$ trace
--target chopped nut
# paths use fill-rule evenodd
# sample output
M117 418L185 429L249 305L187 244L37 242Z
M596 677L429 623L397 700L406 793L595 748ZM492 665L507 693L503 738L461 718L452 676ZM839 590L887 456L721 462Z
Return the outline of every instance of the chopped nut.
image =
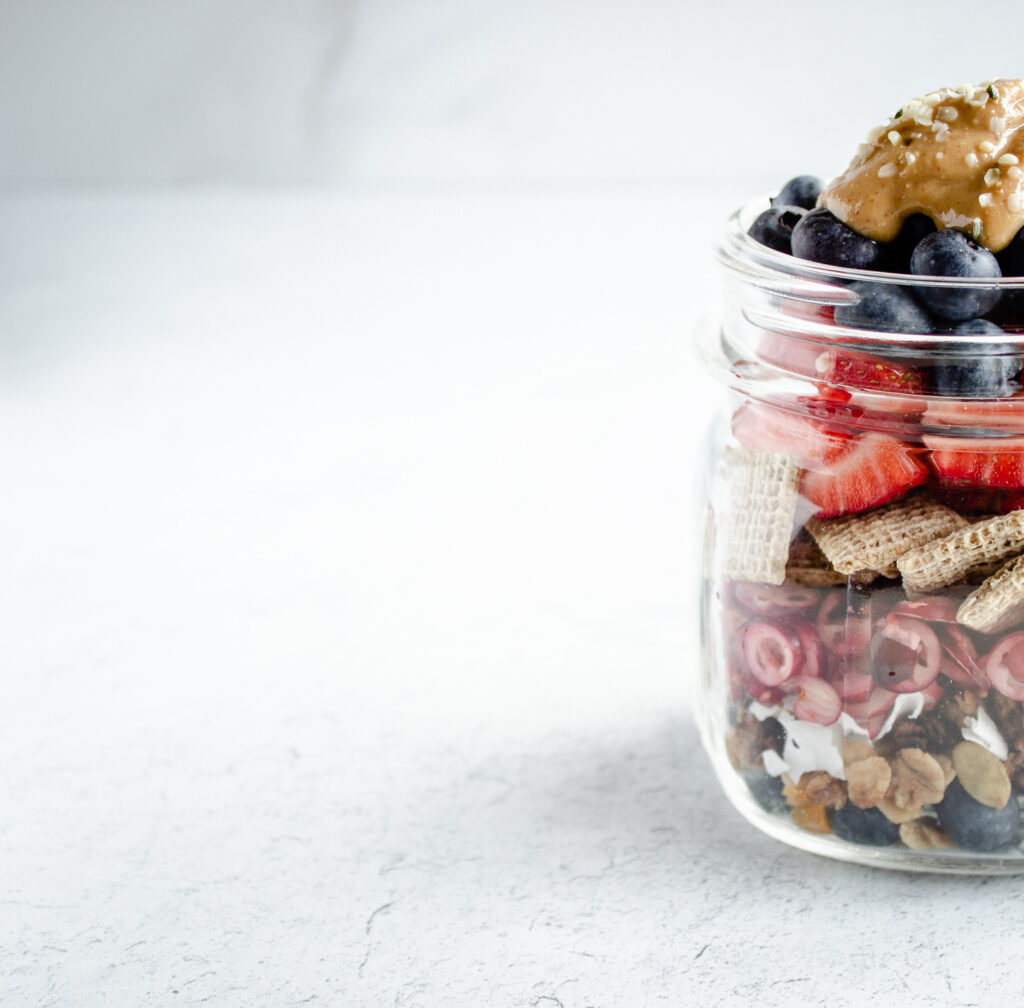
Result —
M858 807L863 809L875 807L885 796L891 784L892 774L889 764L883 757L876 756L853 763L846 768L848 796L851 802Z
M920 749L908 748L899 750L892 762L892 799L899 808L906 809L925 804L932 804L941 800L945 791L945 775L942 768L932 756Z
M902 809L897 806L891 798L884 798L878 803L877 807L886 817L891 822L895 824L900 824L919 818L924 810L921 806L912 807L908 809Z
M1024 752L1018 750L1010 751L1008 758L1004 761L1004 765L1013 786L1018 790L1024 791Z
M781 755L785 746L786 736L786 731L782 724L774 717L766 717L761 723L761 741L762 751L771 750Z
M846 803L847 791L845 783L824 771L813 771L802 774L799 785L803 790L810 802L834 809L840 808Z
M1008 773L1000 760L985 748L975 742L963 741L953 749L952 760L959 780L965 791L977 801L991 808L1004 808L1010 799L1012 788Z
M869 759L877 755L872 745L868 740L855 738L845 741L842 754L844 765L847 768L853 764L863 760Z
M952 841L932 822L922 819L905 822L900 827L899 833L901 841L909 848L915 850L927 850L946 849L953 846Z
M959 691L944 697L937 706L940 715L961 730L966 717L976 717L979 705L979 699L976 693L966 691Z
M935 708L922 714L918 722L924 734L925 743L917 747L932 753L948 753L962 738L961 726L966 715L965 710L954 703L947 706L945 702L940 702Z
M793 809L790 814L794 823L804 829L812 832L824 834L831 833L831 829L824 806L817 804L803 804Z
M1011 700L994 690L990 690L985 699L985 708L996 725L1000 733L1012 748L1017 748L1016 743L1022 743L1020 748L1024 749L1024 704Z
M894 725L893 729L881 740L886 751L892 753L904 748L925 748L927 737L925 726L919 719L904 719Z
M757 769L763 769L764 765L761 754L769 749L781 754L785 739L785 730L775 718L770 718L760 721L748 715L745 720L740 721L726 737L726 751L734 768L741 771Z
M783 774L783 797L787 804L793 808L797 808L804 805L810 804L810 800L802 786L792 781L788 774Z
M933 754L936 761L943 770L946 785L948 786L956 777L956 771L952 760L949 756L942 754Z
M763 762L759 745L760 730L756 721L747 721L739 724L726 736L725 741L726 751L731 763L736 770L740 771L763 768Z

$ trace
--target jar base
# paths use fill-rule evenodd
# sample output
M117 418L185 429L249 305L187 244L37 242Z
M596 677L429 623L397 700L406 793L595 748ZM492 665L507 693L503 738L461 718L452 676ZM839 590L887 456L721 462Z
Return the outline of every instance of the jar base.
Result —
M762 832L787 845L823 857L876 868L919 873L966 875L1024 875L1024 849L1019 845L1000 851L987 853L952 850L915 851L903 846L877 847L855 844L830 835L818 834L802 829L782 816L768 812L759 806L733 768L724 752L716 752L704 733L704 744L717 779L733 807L751 824Z

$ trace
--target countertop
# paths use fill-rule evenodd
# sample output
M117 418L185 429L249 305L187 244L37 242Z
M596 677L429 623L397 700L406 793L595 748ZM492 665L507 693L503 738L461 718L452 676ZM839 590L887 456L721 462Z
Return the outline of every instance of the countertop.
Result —
M0 1003L7 1006L278 1005L636 1008L649 1005L1010 1005L1020 1000L1024 880L912 876L829 862L782 847L745 824L720 795L698 741L691 708L697 654L695 493L703 432L717 396L687 350L690 330L718 296L709 242L735 191L450 192L366 191L9 194L3 201L0 252L0 441L3 465L3 640Z

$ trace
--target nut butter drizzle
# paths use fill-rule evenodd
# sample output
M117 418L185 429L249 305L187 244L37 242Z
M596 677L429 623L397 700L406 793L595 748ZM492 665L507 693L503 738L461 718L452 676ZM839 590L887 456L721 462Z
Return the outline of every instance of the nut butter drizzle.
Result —
M1004 249L1024 223L1024 80L1002 79L936 91L906 103L885 125L871 130L845 173L830 183L817 202L855 230L878 241L892 241L907 216L917 213L928 215L939 227L963 230L994 253Z

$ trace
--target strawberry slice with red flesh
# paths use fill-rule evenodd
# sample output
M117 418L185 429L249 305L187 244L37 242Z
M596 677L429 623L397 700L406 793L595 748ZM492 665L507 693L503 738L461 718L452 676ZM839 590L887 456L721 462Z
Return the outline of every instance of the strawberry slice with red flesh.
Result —
M844 350L830 349L819 356L816 362L819 378L838 392L849 390L849 408L862 410L869 415L904 417L909 420L923 413L927 401L923 396L925 384L920 372L912 367L881 358Z
M846 451L821 469L810 469L804 474L800 484L800 493L816 507L816 516L824 518L866 511L897 499L913 487L922 484L928 477L928 468L910 446L886 434L870 433L853 439Z
M1024 489L1024 439L968 439L928 436L923 439L931 450L930 461L943 487L966 488L980 487L1016 490Z
M997 402L933 401L923 417L923 423L929 427L952 428L950 435L943 433L924 434L922 440L931 453L930 462L942 486L949 488L992 488L1008 490L1024 490L1024 399ZM959 436L964 429L976 431L978 436Z
M765 332L758 347L757 356L763 361L788 373L810 378L818 378L816 363L822 352L821 344L807 339L774 332Z
M924 391L924 382L919 372L912 368L873 356L833 349L824 352L816 361L816 368L820 379L830 385L870 392L882 392L903 395L921 395Z
M748 401L732 417L732 429L736 438L743 446L752 450L797 455L804 465L827 463L836 458L848 444L849 438L831 431L824 423L784 410Z

